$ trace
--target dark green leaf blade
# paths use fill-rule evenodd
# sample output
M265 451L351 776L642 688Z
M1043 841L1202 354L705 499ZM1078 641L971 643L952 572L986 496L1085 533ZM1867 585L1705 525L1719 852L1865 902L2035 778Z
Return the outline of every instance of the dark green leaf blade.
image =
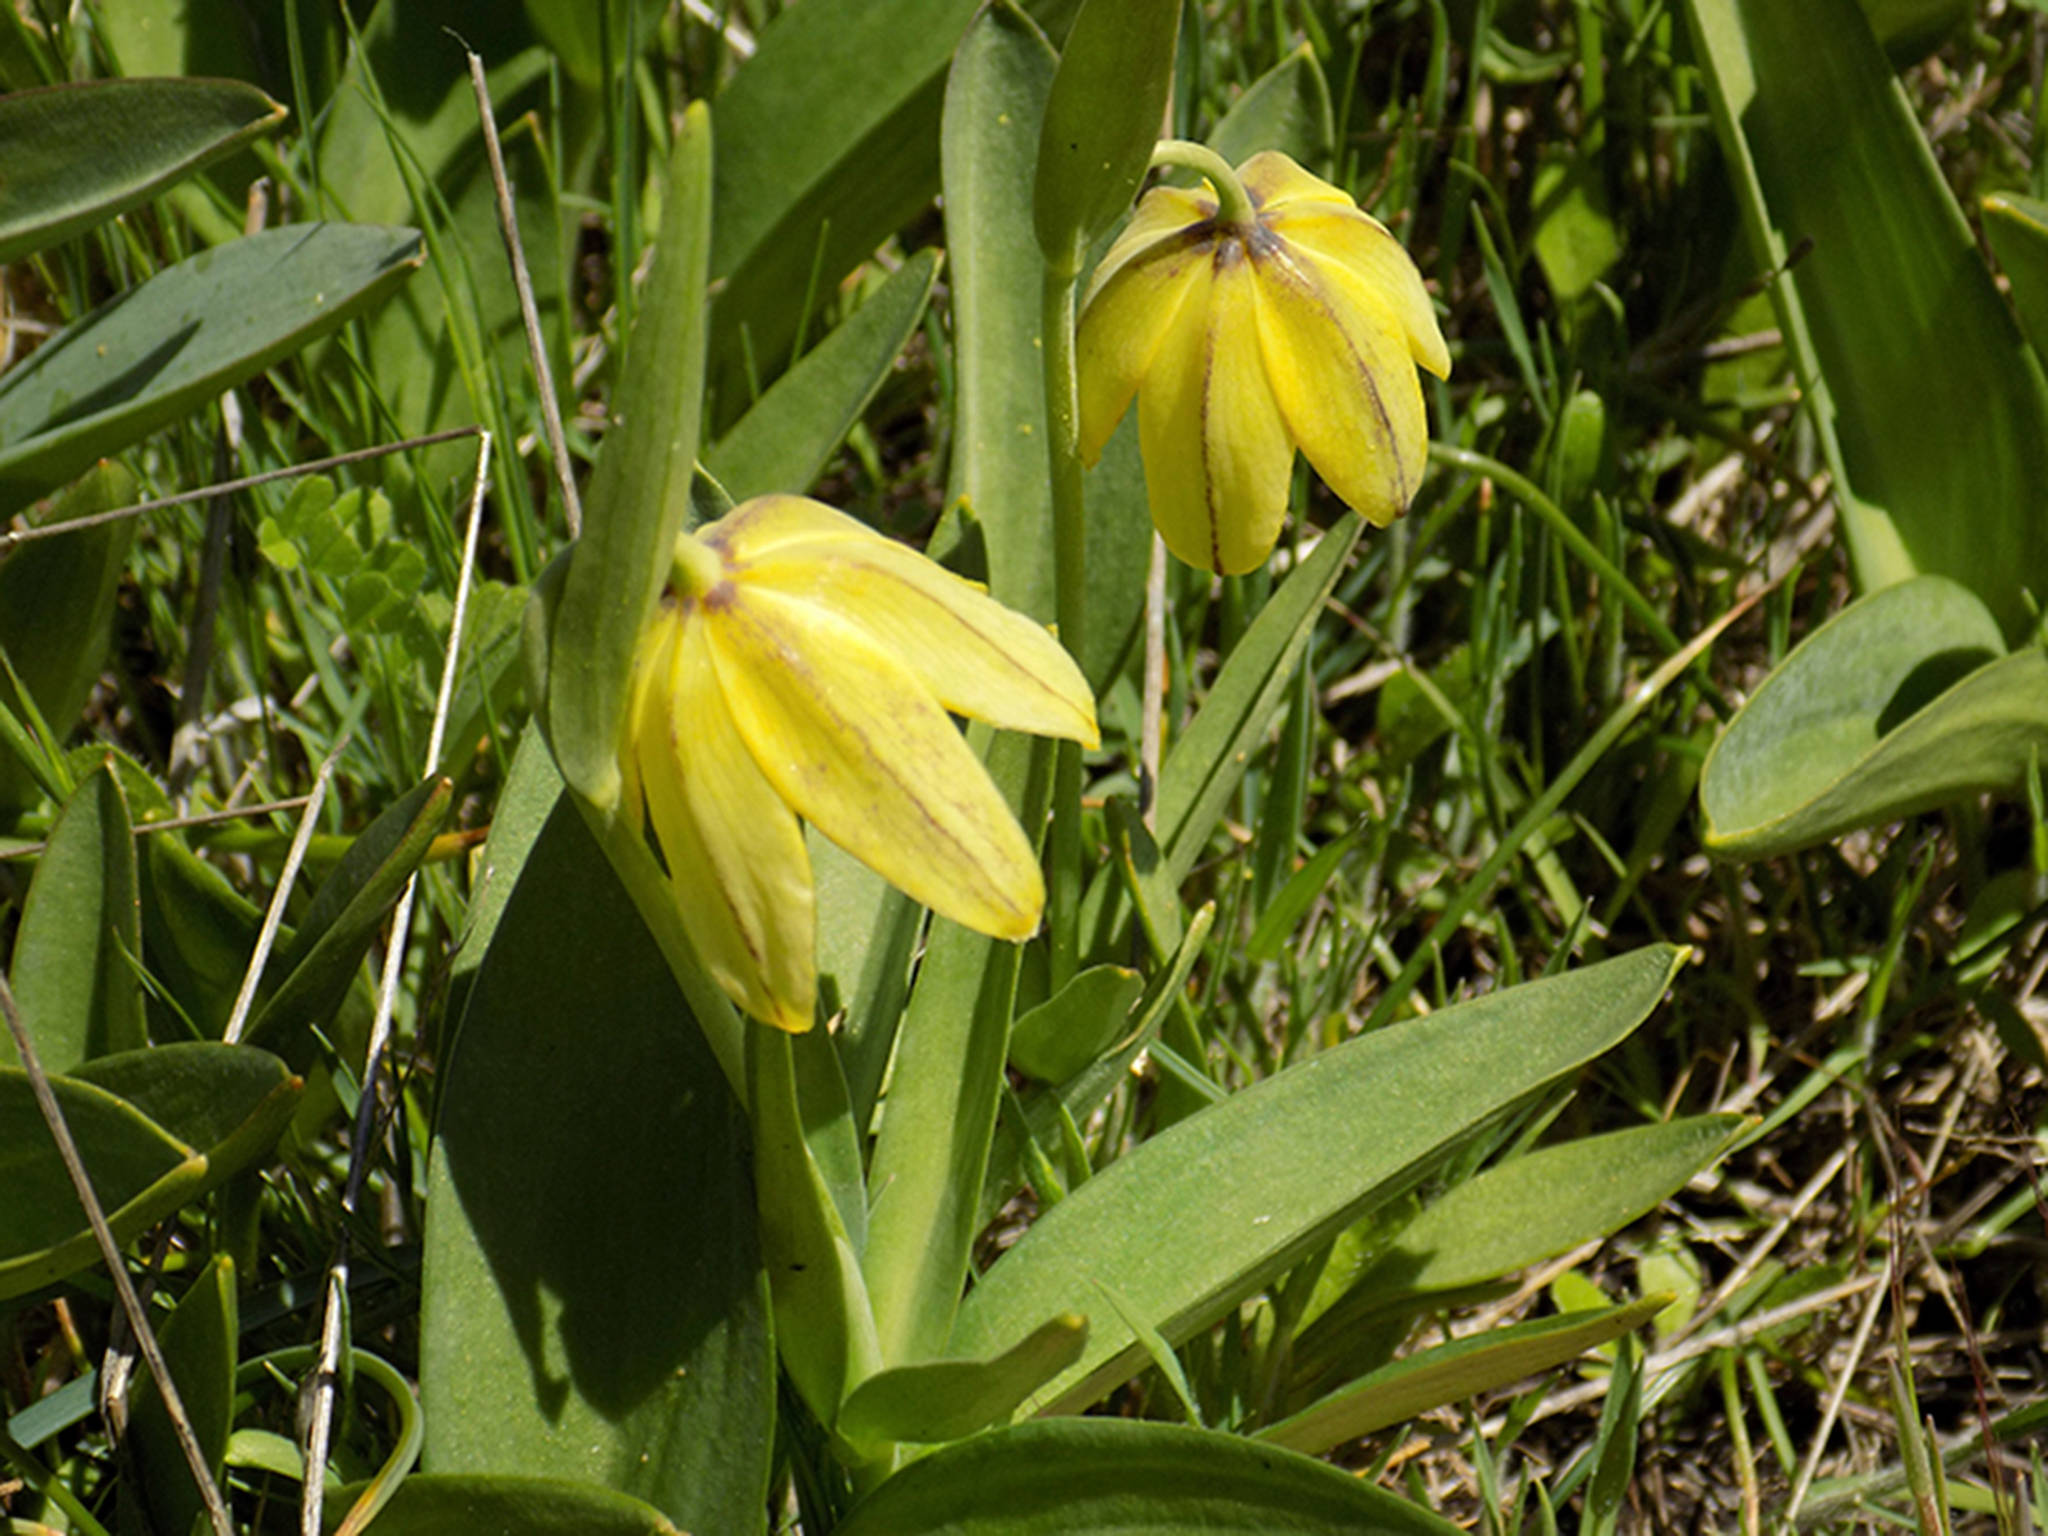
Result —
M419 236L413 230L337 224L302 224L273 229L193 256L120 296L60 333L0 380L0 510L20 505L277 362L375 304L409 276L421 261Z
M220 1478L233 1418L239 1313L233 1260L221 1255L208 1264L157 1330L158 1342L195 1437L217 1484ZM135 1456L135 1489L149 1515L150 1530L191 1531L204 1513L204 1502L181 1448L153 1374L145 1366L139 1370L131 1398L128 1443Z
M0 185L0 262L7 262L56 243L134 205L282 123L287 110L253 86L234 80L180 79L108 79L18 91L0 98L0 161L8 170Z
M1096 1285L1106 1286L1175 1344L1280 1272L1291 1261L1412 1181L1451 1143L1518 1099L1608 1048L1639 1024L1659 998L1686 952L1654 945L1594 967L1503 991L1349 1042L1212 1105L1119 1159L1050 1210L984 1275L959 1310L949 1354L992 1354L1056 1311L1086 1312L1094 1325L1083 1359L1033 1400L1038 1410L1082 1408L1141 1365L1142 1353L1128 1325L1103 1316Z
M527 763L547 764L531 737L517 767L522 813L503 822L490 850L488 945L470 983L442 1078L424 1257L421 1368L427 1464L446 1474L540 1473L603 1484L652 1503L690 1531L758 1531L765 1506L775 1378L742 1117L660 954L573 805L558 791L543 815ZM421 1481L412 1478L376 1525L380 1532Z
M1086 1342L1087 1326L1084 1318L1069 1314L1050 1319L1009 1350L989 1360L948 1360L894 1367L867 1378L849 1396L840 1411L837 1432L856 1441L936 1444L962 1439L1008 1418L1027 1396L1075 1360Z
M57 820L29 891L13 956L11 984L44 1070L61 1075L98 1056L145 1044L141 995L136 966L140 953L134 837L124 797L111 768L102 768L79 785ZM0 1066L18 1062L11 1038L0 1037Z
M1760 857L1813 844L1851 828L1886 821L1951 802L1967 793L2015 788L2048 743L2048 661L2035 644L2006 656L1991 614L1971 593L1944 577L1926 576L1870 594L1807 637L1762 684L1716 742L1703 768L1700 791L1707 848L1721 858Z
M676 1526L648 1503L602 1486L542 1476L435 1473L410 1475L376 1516L375 1536L476 1536L487 1531L495 1536L683 1536ZM353 1485L333 1491L325 1502L328 1531L336 1530L362 1489Z
M1490 1392L1567 1362L1645 1324L1670 1302L1666 1294L1622 1306L1534 1320L1501 1328L1432 1348L1385 1366L1285 1420L1258 1432L1258 1440L1313 1456L1436 1408Z
M885 1482L837 1529L840 1536L1180 1536L1193 1531L1229 1536L1290 1532L1311 1536L1452 1536L1455 1526L1336 1468L1231 1435L1143 1421L1089 1418L1039 1421L981 1435L925 1458Z

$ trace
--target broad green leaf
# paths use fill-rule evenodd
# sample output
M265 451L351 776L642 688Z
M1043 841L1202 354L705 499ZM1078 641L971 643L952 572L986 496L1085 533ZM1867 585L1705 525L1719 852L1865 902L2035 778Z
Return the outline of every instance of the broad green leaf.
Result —
M410 877L424 859L447 814L453 785L447 778L422 781L382 813L354 842L314 896L290 945L271 961L277 982L249 1028L246 1039L274 1051L301 1070L311 1061L315 1048L314 1029L324 1027L345 998L370 947Z
M1959 29L1972 12L1971 0L1860 0L1861 8L1869 19L1873 32L1894 67L1903 70L1922 61Z
M217 1484L223 1467L233 1417L239 1313L233 1260L221 1255L204 1268L167 1318L156 1326L158 1342L192 1430ZM134 1457L134 1482L123 1482L123 1494L139 1497L150 1530L188 1532L203 1515L204 1502L187 1463L153 1374L141 1365L132 1391L126 1444Z
M620 791L617 746L635 646L668 573L673 543L684 522L696 453L703 383L704 310L712 175L711 125L708 109L698 102L687 112L671 158L656 263L645 287L615 404L622 420L611 434L586 502L584 531L574 547L549 636L548 677L532 680L558 765L571 788L602 810L616 804Z
M145 1044L138 962L141 955L134 837L125 800L112 771L104 768L82 782L57 819L29 889L12 960L11 985L45 1071L67 1073L92 1058ZM0 1037L0 1065L19 1063L11 1038Z
M735 502L771 492L806 493L890 373L901 350L917 330L939 270L939 252L927 249L913 256L773 386L706 454L705 466Z
M1422 1351L1392 1363L1352 1383L1291 1417L1258 1432L1257 1440L1314 1456L1434 1409L1498 1390L1529 1376L1557 1367L1646 1324L1669 1299L1657 1296L1623 1306L1549 1317L1496 1329Z
M1428 1305L1430 1296L1480 1285L1614 1232L1652 1209L1723 1152L1745 1123L1735 1115L1695 1117L1576 1140L1526 1154L1457 1185L1426 1207L1363 1271L1350 1278L1326 1275L1322 1284L1344 1284L1343 1293L1295 1339L1297 1371L1312 1376L1344 1356L1346 1341L1379 1320L1412 1314Z
M588 1482L533 1475L438 1473L409 1476L370 1527L377 1536L520 1536L683 1536L683 1532L656 1508L628 1494ZM352 1487L335 1491L325 1502L328 1532L335 1533L358 1491ZM744 1526L700 1528L740 1531Z
M1624 249L1608 195L1604 156L1595 144L1558 149L1544 156L1533 175L1530 194L1534 224L1530 245L1558 302L1569 303L1586 294L1614 266Z
M2005 656L1996 623L1977 597L1949 580L1930 575L1871 594L1807 637L1762 684L1716 742L1703 768L1700 790L1707 848L1721 857L1756 858L1812 844L1852 828L1896 819L1983 790L2012 790L2048 748L2048 659L2037 644Z
M1013 4L997 3L981 10L960 40L947 81L940 138L954 336L955 390L954 447L946 494L948 507L966 501L983 531L989 589L1007 605L1047 620L1054 614L1051 498L1040 331L1044 266L1020 188L1028 184L1038 151L1038 128L1058 58L1035 24Z
M1009 1060L1018 1070L1044 1083L1061 1083L1085 1069L1126 1033L1129 1012L1143 988L1143 979L1135 970L1104 964L1084 970L1054 996L1014 1021L1009 1044Z
M44 344L23 363L0 377L0 512L21 505L274 364L376 304L409 276L421 261L418 233L404 229L318 223L279 227L190 257L97 309Z
M1341 1228L1410 1185L1463 1134L1624 1038L1655 1006L1685 952L1653 946L1587 969L1515 987L1353 1040L1241 1091L1169 1129L1114 1163L1049 1211L989 1269L961 1307L948 1353L983 1356L1014 1341L1045 1317L1068 1309L1090 1315L1094 1327L1083 1359L1032 1400L1036 1410L1083 1408L1139 1366L1141 1353L1128 1326L1102 1316L1094 1287L1106 1284L1173 1344L1189 1337Z
M1234 167L1264 149L1279 150L1316 175L1330 174L1334 147L1332 109L1327 83L1312 47L1306 41L1251 84L1231 106L1208 137L1208 145Z
M126 1242L253 1161L273 1145L296 1107L301 1086L276 1059L246 1048L188 1044L100 1059L73 1076L50 1079L118 1242ZM0 1067L0 1300L31 1291L100 1262L99 1251L35 1102L25 1072ZM141 1107L117 1095L124 1087L165 1112L172 1124L159 1124ZM160 1098L137 1086L163 1087ZM194 1085L202 1098L196 1105L187 1089ZM197 1142L184 1139L187 1132L202 1134Z
M1172 80L1181 6L1178 0L1085 0L1062 47L1059 67L1048 93L1040 136L1033 195L1034 228L1048 267L1069 281L1080 276L1089 246L1128 210L1146 173L1153 148L1158 141Z
M54 244L148 199L164 188L282 124L287 110L254 87L237 81L198 79L109 79L20 91L0 98L0 160L9 170L0 187L0 262L7 262Z
M168 999L151 994L147 1001L152 1035L159 1039L176 1039L185 1019L203 1036L219 1038L229 1018L260 929L263 914L214 867L197 857L175 832L159 832L143 838L138 845L137 867L145 964Z
M2023 331L2037 356L2048 355L2048 204L2016 194L2002 193L1985 198L1982 208L1984 233L1992 250L2010 282L2013 305Z
M255 1047L206 1041L177 1043L105 1056L82 1065L70 1076L115 1094L148 1117L156 1126L185 1144L206 1150L211 1160L241 1166L267 1150L296 1105L303 1085L275 1055Z
M1137 1420L1086 1418L1027 1423L978 1436L924 1458L888 1480L836 1528L838 1536L1179 1536L1195 1531L1225 1536L1294 1532L1307 1536L1453 1536L1456 1526L1353 1475L1291 1453L1226 1434Z
M437 1137L428 1176L420 1371L428 1464L440 1473L545 1475L604 1485L652 1504L689 1531L760 1530L768 1475L775 1378L742 1117L659 952L585 825L529 739L485 855L488 873L469 936L463 999L441 1066ZM463 1529L525 1529L503 1504L483 1502ZM416 1476L376 1522L379 1533L420 1495ZM512 1478L473 1477L476 1487L512 1488Z
M106 655L119 586L137 525L132 518L27 543L0 557L0 651L27 692L29 704L61 739L79 718ZM131 504L136 498L134 477L122 466L104 462L90 470L34 521L60 522ZM34 778L5 751L0 751L0 823L33 801L38 793ZM0 704L20 718L27 710L5 670L0 669Z
M859 1385L842 1407L837 1430L852 1440L871 1443L899 1442L933 1444L963 1439L1008 1418L1030 1393L1074 1361L1086 1341L1087 1323L1081 1316L1063 1315L1047 1321L1002 1355L988 1360L947 1360L902 1366L880 1372Z
M1808 344L1829 398L1814 402L1824 428L1831 424L1856 507L1845 520L1860 583L1870 590L1917 572L1946 575L1977 592L2011 637L2028 624L2026 593L2048 593L2048 524L2038 514L2039 487L2048 483L2048 386L1981 261L1973 237L1855 0L1688 0L1698 54L1708 75L1718 133L1738 173L1751 165L1764 207L1745 207L1759 265L1774 266L1794 247L1806 252L1788 277L1805 322L1786 326L1795 348ZM1894 538L1906 564L1885 548Z

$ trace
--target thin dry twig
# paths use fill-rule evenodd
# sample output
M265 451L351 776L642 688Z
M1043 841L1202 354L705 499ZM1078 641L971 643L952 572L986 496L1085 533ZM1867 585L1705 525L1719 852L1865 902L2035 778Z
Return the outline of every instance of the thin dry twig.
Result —
M571 469L553 379L541 334L539 320L503 159L482 59L475 51L465 49L496 199L500 229L507 252L540 401L543 426L562 499L566 524L572 538L579 536L582 523L580 501Z
M277 933L285 907L322 808L333 770L350 737L345 732L318 767L313 786L304 801L304 810L290 846L233 1009L222 1036L224 1043L233 1044L239 1041Z
M477 435L482 429L475 426L462 426L319 459L68 520L0 532L0 554L5 554L17 545L81 531L177 505L225 495L280 480L307 475L408 450Z
M82 1206L134 1338L157 1383L161 1399L216 1536L233 1536L230 1516L143 1307L133 1285L77 1147L4 975L0 975L0 1010L40 1110Z

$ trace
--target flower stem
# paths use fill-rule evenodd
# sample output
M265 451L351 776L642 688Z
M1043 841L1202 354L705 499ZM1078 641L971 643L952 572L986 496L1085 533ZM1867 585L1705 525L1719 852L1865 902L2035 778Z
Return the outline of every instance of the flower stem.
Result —
M1191 170L1205 177L1215 189L1218 199L1217 222L1227 225L1248 226L1255 222L1255 211L1249 195L1235 171L1218 153L1202 144L1183 140L1162 140L1154 148L1150 162L1153 167L1171 166Z
M1056 610L1060 639L1077 662L1082 661L1087 614L1084 485L1080 453L1078 390L1075 355L1076 275L1047 267L1043 284L1041 322L1054 536ZM1047 885L1052 985L1056 990L1074 975L1078 962L1078 913L1081 889L1080 803L1082 754L1078 742L1060 741L1055 764Z

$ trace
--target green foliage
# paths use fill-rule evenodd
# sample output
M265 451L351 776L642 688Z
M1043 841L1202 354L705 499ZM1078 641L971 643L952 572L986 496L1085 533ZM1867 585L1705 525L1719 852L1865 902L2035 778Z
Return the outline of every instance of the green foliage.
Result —
M2025 1158L2043 1128L2038 950L2048 867L2038 634L2046 144L2026 10L1937 0L1306 0L1286 6L926 0L311 4L141 1L0 13L0 256L10 261L1 414L0 960L239 1530L293 1530L310 1492L329 1531L1484 1531L1620 1530L1646 1509L1705 1530L2013 1521L2041 1469L1985 1461L2040 1430L2023 1348L2038 1311ZM635 650L678 533L765 491L809 492L930 553L1067 637L1098 697L1099 750L969 731L1047 867L1046 930L1015 945L936 920L813 830L818 1023L789 1037L742 1018L691 949L668 885L699 873L649 836L615 769ZM1239 160L1280 147L1385 223L1422 270L1456 366L1427 389L1432 468L1407 516L1368 531L1303 470L1273 565L1225 583L1152 559L1144 464L1130 423L1086 474L1065 450L1069 307L1167 133ZM28 1529L190 1528L201 1505L152 1383L130 1383L124 1444L100 1420L101 1344L125 1325L26 1072L0 1049L0 1512ZM483 59L550 380L534 373L461 43ZM1847 1338L1894 1295L1950 1297L1976 1355L1925 1305L1831 1411ZM339 1352L334 1435L310 1489L295 1408L327 1342ZM473 562L464 541L478 443L399 439L477 425L492 435Z

